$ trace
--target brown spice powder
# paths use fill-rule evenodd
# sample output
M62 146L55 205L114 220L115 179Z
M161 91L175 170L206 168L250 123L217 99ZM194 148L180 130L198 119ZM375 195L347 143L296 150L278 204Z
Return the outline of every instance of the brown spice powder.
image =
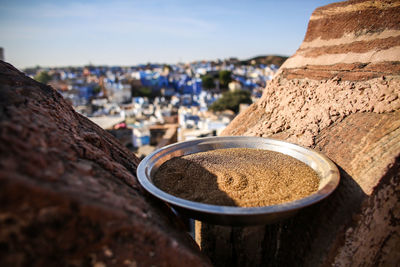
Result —
M162 190L168 193L187 200L217 205L247 207L267 206L297 200L305 197L318 190L319 178L315 171L304 163L294 158L281 153L266 150L245 148L229 148L197 153L171 159L162 164L153 177L154 184Z

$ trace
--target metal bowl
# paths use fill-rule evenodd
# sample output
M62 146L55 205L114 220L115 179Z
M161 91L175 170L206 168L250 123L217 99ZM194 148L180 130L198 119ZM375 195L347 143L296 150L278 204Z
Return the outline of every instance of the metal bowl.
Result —
M157 198L166 202L170 205L179 213L188 217L202 221L215 224L237 226L264 224L274 223L295 214L298 210L316 203L325 198L334 191L338 184L340 179L339 171L335 165L325 156L315 151L296 145L287 142L271 139L256 137L248 137L233 136L229 137L217 137L203 138L177 143L158 149L143 159L137 169L137 176L140 183L148 192ZM153 184L152 176L163 163L171 158L195 153L225 148L255 148L279 152L295 158L303 162L312 168L318 175L320 179L319 187L318 191L302 199L286 203L275 205L259 207L242 207L222 206L207 204L186 200L167 193L161 190Z

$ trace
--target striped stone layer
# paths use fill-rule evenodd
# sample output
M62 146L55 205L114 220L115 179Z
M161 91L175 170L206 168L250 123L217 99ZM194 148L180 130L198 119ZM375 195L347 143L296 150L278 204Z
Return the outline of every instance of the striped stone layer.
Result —
M304 41L294 55L287 60L281 68L280 72L286 79L305 78L317 80L321 79L325 80L337 77L348 81L366 80L384 76L393 76L400 75L400 69L398 63L400 59L400 1L361 1L357 0L337 3L316 9L311 17Z

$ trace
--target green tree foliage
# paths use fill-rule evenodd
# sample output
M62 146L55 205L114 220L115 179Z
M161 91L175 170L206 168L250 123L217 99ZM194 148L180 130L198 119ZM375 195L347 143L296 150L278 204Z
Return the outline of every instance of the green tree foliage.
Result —
M215 87L214 78L210 75L206 75L202 77L202 87L207 90L212 89L216 88Z
M231 74L231 72L226 70L223 70L219 72L219 80L221 88L228 88L228 84L232 81Z
M101 92L101 86L99 85L95 85L93 88L93 93L97 95L98 94Z
M243 103L250 104L252 103L251 96L250 92L245 90L237 90L232 92L230 91L224 92L221 98L220 98L212 104L209 108L210 110L215 111L222 111L228 109L233 111L238 114L239 109L239 105Z
M41 71L41 72L37 74L37 75L33 78L37 81L41 83L46 84L51 80L51 76L45 71Z
M155 90L149 87L142 87L138 88L134 88L132 91L132 97L148 97L149 99L153 99L156 97L157 97L161 96L161 92L159 90Z
M152 92L151 88L147 87L141 87L138 89L133 90L132 95L134 97L146 97L151 98L152 96Z

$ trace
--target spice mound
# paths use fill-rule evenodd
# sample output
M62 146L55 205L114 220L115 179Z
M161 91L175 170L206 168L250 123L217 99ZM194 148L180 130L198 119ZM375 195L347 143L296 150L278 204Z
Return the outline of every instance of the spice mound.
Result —
M173 158L163 163L153 176L153 182L160 189L170 194L187 200L217 205L228 206L251 207L266 206L288 202L303 198L318 190L319 178L316 172L304 163L294 158L278 152L258 149L244 148L229 148L197 153Z

